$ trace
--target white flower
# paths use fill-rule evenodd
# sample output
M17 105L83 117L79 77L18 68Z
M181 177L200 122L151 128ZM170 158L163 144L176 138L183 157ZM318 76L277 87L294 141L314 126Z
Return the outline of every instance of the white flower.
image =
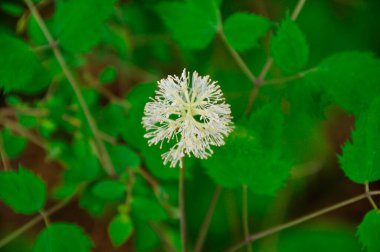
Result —
M213 153L211 145L220 146L224 144L224 137L228 135L233 129L230 105L226 104L219 86L207 76L203 77L199 76L197 72L194 72L190 80L190 74L184 69L180 78L176 76L170 76L158 82L158 89L154 98L146 104L144 111L144 116L142 122L147 131L144 138L149 138L148 145L159 144L161 148L164 141L170 142L172 140L176 141L175 145L167 152L162 155L165 164L170 163L170 167L175 167L178 162L187 154L189 156L193 155L198 158L204 159L208 157Z

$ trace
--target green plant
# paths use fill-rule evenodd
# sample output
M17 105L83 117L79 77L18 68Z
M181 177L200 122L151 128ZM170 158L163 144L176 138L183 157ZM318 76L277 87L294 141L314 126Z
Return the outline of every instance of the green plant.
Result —
M294 230L275 240L257 241L367 198L372 207L358 226L357 235L362 247L370 251L380 251L380 245L376 235L380 221L380 214L374 198L380 191L370 189L369 184L380 180L380 170L377 166L380 150L379 140L380 122L376 113L380 110L380 61L372 53L356 51L339 52L325 58L319 63L310 63L311 45L297 21L307 2L299 0L292 11L284 14L280 22L252 13L224 10L222 0L145 1L61 0L54 1L25 0L21 2L6 1L0 4L1 10L17 18L17 28L0 24L0 87L4 98L0 108L0 151L3 169L0 173L0 200L16 213L26 215L37 214L30 221L0 238L0 248L21 252L21 248L11 249L12 241L43 220L45 225L34 240L33 251L79 251L102 250L85 229L73 222L51 220L53 214L74 202L98 221L107 221L108 239L114 248L132 248L137 251L156 250L168 251L237 250L241 248L286 251L302 250L314 243L321 247L313 247L316 251L334 249L333 245L325 247L315 240L319 237L341 242L337 247L356 251L361 247L343 231L333 235L325 230ZM342 170L349 180L362 186L364 193L281 224L291 190L303 191L308 174L316 174L312 164L327 152L327 145L319 126L328 120L325 111L338 107L356 118L351 140L347 140L338 156ZM151 133L168 115L160 112L174 103L157 106L148 97L154 97L157 81L164 78L168 72L178 74L183 67L198 71L218 81L230 109L217 85L202 101L190 100L180 108L170 108L173 116L181 117L190 113L195 122L213 122L208 129L185 130L176 124L167 138L153 139L158 132ZM29 143L43 151L43 168L35 169L37 164L21 159ZM223 102L211 117L195 111L203 100L214 105ZM159 146L148 146L144 126L151 145L186 135L187 139L195 135L194 141L178 141L186 147L164 142ZM58 163L59 184L52 182L45 170L54 162ZM224 238L220 243L206 242L210 224L217 239ZM222 193L228 201L226 207L217 207ZM259 224L252 220L253 215L263 216L267 217ZM268 225L273 227L255 233L250 229ZM243 234L236 237L231 236L238 228ZM57 201L52 207L47 207L49 201ZM217 114L224 122L216 123ZM290 180L295 181L292 187L286 185ZM186 95L203 93L186 91ZM200 139L202 145L196 146L195 141ZM198 77L210 85L209 79ZM242 213L236 214L236 204ZM196 88L194 81L188 88ZM170 92L170 87L159 91ZM232 111L234 126L230 123Z

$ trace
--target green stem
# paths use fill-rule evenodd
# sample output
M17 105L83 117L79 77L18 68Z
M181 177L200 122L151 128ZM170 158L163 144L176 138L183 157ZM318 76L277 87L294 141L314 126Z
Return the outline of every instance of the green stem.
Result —
M235 251L247 244L260 239L281 231L297 225L325 214L341 208L350 205L359 201L363 199L367 198L367 192L359 195L325 208L307 215L299 218L280 225L276 226L255 234L250 235L248 238L240 242L226 250L226 252L230 252ZM380 195L380 191L369 192L369 195L373 196L376 195Z
M241 57L235 50L235 49L231 47L226 38L222 29L223 28L220 28L217 33L221 39L231 55L234 60L251 82L253 83L256 81L256 77L251 71Z
M103 142L99 136L99 131L96 124L94 119L89 109L87 104L84 99L78 84L68 66L65 61L63 56L51 34L48 29L44 21L40 15L38 11L31 0L24 0L30 11L35 18L37 23L47 40L52 49L57 60L62 69L63 72L71 86L76 96L80 106L84 114L92 133L98 149L99 154L99 158L106 172L111 176L115 175L115 171L111 161L108 153Z
M249 227L248 208L248 189L247 185L243 185L242 190L242 217L244 234L244 238L247 239L249 238ZM252 252L251 244L249 243L247 243L247 252Z
M201 252L203 248L203 246L209 227L214 211L222 189L220 186L217 186L215 190L214 194L212 198L206 215L201 227L196 243L194 251L197 252Z
M42 215L40 214L35 217L25 224L19 228L2 239L0 241L0 248L4 247L6 245L13 240L34 226L44 219ZM59 203L48 210L45 213L46 216L49 216L53 214L64 207L70 202L71 198L69 198Z
M313 68L311 69L297 73L293 75L288 76L281 78L264 81L263 81L262 85L268 85L281 84L287 82L305 77L308 74L314 72L318 70L318 68Z
M179 191L178 195L179 199L180 221L181 239L182 243L182 250L183 252L187 252L187 231L186 224L185 203L185 182L184 184L185 176L185 163L184 158L181 158L179 172L180 172L179 181Z

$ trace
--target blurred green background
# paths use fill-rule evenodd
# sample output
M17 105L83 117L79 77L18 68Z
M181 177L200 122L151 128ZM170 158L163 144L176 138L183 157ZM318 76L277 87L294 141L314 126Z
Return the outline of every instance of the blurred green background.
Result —
M142 109L148 97L153 95L157 81L171 74L179 75L183 68L210 76L219 83L232 110L235 121L239 121L243 116L252 85L233 60L219 37L215 37L206 48L195 50L184 47L173 38L155 8L164 1L154 0L117 1L105 23L94 24L91 19L77 24L74 12L71 18L73 26L78 26L87 37L71 40L73 45L63 49L64 58L81 84L81 89L109 149L112 161L122 167L141 168L153 177L158 184L158 194L176 211L178 170L161 166L160 151L156 148L148 148L142 136L144 131L141 125ZM77 186L85 182L95 186L97 181L104 176L90 140L91 133L71 89L38 26L22 1L0 0L0 34L21 40L38 56L35 60L22 57L31 67L20 66L19 70L0 64L0 73L11 81L20 76L34 75L26 80L19 79L20 86L10 90L0 89L0 127L5 149L12 167L16 168L21 164L41 175L48 185L50 197L48 206L72 193ZM256 232L362 193L363 187L347 180L339 166L337 157L343 144L349 137L355 118L319 93L305 89L293 101L298 111L308 116L288 121L292 141L288 148L297 153L298 158L284 187L276 195L268 196L249 194L250 232ZM307 0L297 22L304 33L310 49L309 60L305 69L313 68L330 55L343 51L368 51L380 56L380 0ZM95 243L95 251L167 251L153 227L157 227L179 247L178 222L167 215L155 197L150 185L140 176L136 176L134 191L141 204L132 210L136 230L127 244L115 249L107 237L107 226L122 199L94 199L93 190L87 189L64 208L51 216L51 220L72 222L81 226ZM360 251L361 246L356 238L356 227L371 206L364 200L353 205L255 242L253 251L311 251ZM207 237L204 251L221 251L236 242L242 240L241 207L241 188L222 190ZM190 159L186 186L187 218L190 241L194 242L216 186L206 172L202 162ZM223 20L236 12L250 12L266 17L277 25L293 9L297 2L292 0L224 0L220 6ZM267 57L269 34L260 39L261 46L242 52L241 56L255 75L259 73ZM254 111L284 95L298 85L296 81L262 88L253 106ZM0 238L27 222L30 217L13 213L11 209L0 203ZM35 1L41 14L51 29L58 35L65 24L54 21L56 7L68 1L63 0L51 1ZM1 251L30 251L35 237L43 226L42 222L0 250ZM0 37L0 61L8 51L16 61L19 48L16 42ZM278 78L284 76L278 68L273 66L266 79ZM84 4L82 12L101 16L97 9ZM44 67L38 74L29 74L33 67ZM42 66L33 65L34 60L42 61ZM86 29L98 25L96 30ZM313 101L305 104L311 96Z

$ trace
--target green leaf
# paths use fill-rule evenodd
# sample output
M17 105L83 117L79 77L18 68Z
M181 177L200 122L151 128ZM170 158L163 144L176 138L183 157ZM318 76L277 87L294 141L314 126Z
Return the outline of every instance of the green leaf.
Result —
M343 153L339 160L342 168L348 178L357 183L363 183L375 181L380 179L380 170L378 166L380 159L380 119L378 115L380 108L380 96L373 103L367 112L362 114L357 120L355 125L355 129L352 134L352 141L348 141L343 148Z
M125 215L116 215L112 220L109 226L108 227L108 233L112 243L115 247L118 247L125 243L130 237L134 229L133 224L129 216Z
M295 73L303 69L307 62L309 54L308 44L302 32L296 23L292 21L288 16L280 25L276 33L271 41L271 53L277 66L281 69L284 73L289 74Z
M152 220L156 221L163 220L167 218L167 214L166 213L160 204L155 200L139 197L134 197L132 203L132 209L134 214L139 218L147 221Z
M0 89L4 89L6 91L18 91L27 94L34 94L39 92L48 86L50 82L50 77L43 67L40 61L28 45L21 40L5 34L0 34L0 85Z
M376 210L372 210L366 214L362 222L361 223L358 227L357 233L360 241L362 245L366 248L368 252L375 252L380 251L380 241L379 237L380 223L380 212Z
M123 138L132 146L141 150L147 146L147 141L144 137L145 131L141 123L144 111L145 104L149 101L149 97L153 97L157 84L152 82L153 83L143 83L136 86L129 92L126 98L130 106L126 120L125 128L122 132Z
M268 105L254 113L251 117L249 122L245 122L238 124L226 141L226 144L220 148L215 149L214 155L210 158L202 162L209 174L216 183L229 188L245 185L255 193L260 194L271 195L275 194L278 189L282 187L289 174L292 164L290 160L285 154L284 146L282 142L283 138L283 116L278 104L273 103Z
M263 17L248 13L235 13L226 20L224 24L224 32L227 39L229 43L232 47L238 51L244 51L251 48L259 46L258 39L265 35L266 32L270 29L272 25L270 21Z
M101 198L99 199L108 200L112 200L110 201L121 199L125 194L126 186L122 182L109 179L105 179L98 182L93 186L92 191L95 196Z
M139 156L132 150L128 147L124 145L118 145L114 146L109 147L109 153L111 157L111 159L118 174L124 173L127 168L131 168L136 169L137 167L138 169L141 164L141 160Z
M53 30L57 40L59 41L59 45L63 47L66 50L72 53L82 53L90 51L100 40L101 36L101 30L106 21L113 12L114 5L117 0L102 1L104 0L69 0L67 1L60 1L57 5L56 11L53 20Z
M81 228L76 225L72 224L60 223L52 223L39 234L37 238L33 248L33 252L66 252L70 251L81 252L90 252L93 244L89 237L85 234Z
M0 199L6 204L12 208L15 212L25 214L31 214L37 212L43 208L46 200L46 185L42 179L34 174L30 171L20 167L18 171L6 171L0 173L0 183L1 187L0 194Z
M323 91L336 103L346 110L353 113L358 114L367 108L375 98L379 96L380 92L380 74L380 60L375 58L371 53L361 52L344 52L333 55L322 62L318 67L318 71L307 75L306 78L312 82L316 87Z
M197 0L186 0L188 1L174 2L163 2L154 6L154 8L163 20L175 40L179 42L182 46L191 49L202 49L208 46L213 39L218 28L218 5L221 4L214 0L207 0L203 1Z
M111 66L108 67L102 70L102 72L100 74L99 79L100 83L104 85L108 84L112 82L116 79L117 75L117 71L115 67Z
M20 137L16 135L13 134L8 128L4 128L1 133L4 147L7 157L12 159L13 158L17 157L22 154L26 147L28 142L24 137Z

